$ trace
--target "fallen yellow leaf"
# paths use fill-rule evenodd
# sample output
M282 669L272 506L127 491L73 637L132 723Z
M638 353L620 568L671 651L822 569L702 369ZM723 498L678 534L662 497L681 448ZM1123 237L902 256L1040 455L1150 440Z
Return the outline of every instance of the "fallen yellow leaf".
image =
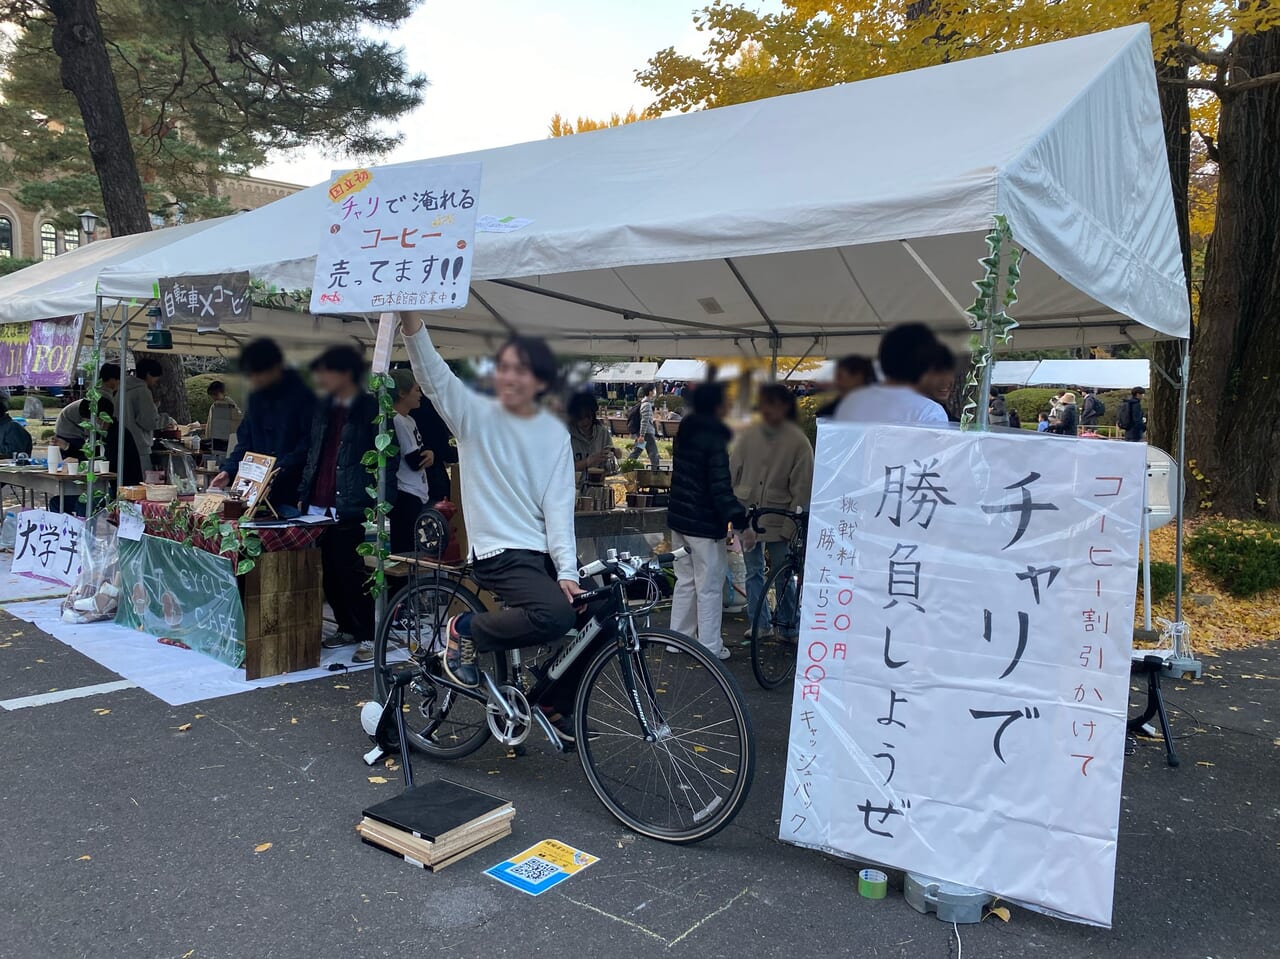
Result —
M185 732L192 728L192 723L181 724L178 728L177 726L178 731Z
M296 725L299 723L298 722L297 718L291 718L290 720L290 724L292 725Z
M104 716L110 714L111 710L102 708L94 708L94 713L99 716Z
M388 778L381 776L368 776L368 782L376 784L384 784L388 782Z
M1001 906L993 906L989 911L989 915L995 916L1005 923L1009 922L1011 918L1011 912L1009 908Z
M90 861L92 856L87 855L83 855L76 860L79 861Z
M180 958L183 959L190 959L194 954L196 950L195 949L191 949Z
M342 690L350 690L350 686L347 685L337 684L332 688Z
M205 714L195 714L194 718L197 719L205 718Z
M273 843L269 842L264 842L254 847L254 853L261 853L267 851L272 847Z
M1206 761L1199 761L1195 764L1198 766L1209 767L1214 767L1215 765L1214 763Z

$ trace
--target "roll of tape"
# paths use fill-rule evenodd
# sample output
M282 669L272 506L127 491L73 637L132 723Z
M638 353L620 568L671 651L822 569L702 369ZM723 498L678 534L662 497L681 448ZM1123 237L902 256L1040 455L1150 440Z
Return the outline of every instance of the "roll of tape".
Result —
M876 900L885 899L887 895L887 876L884 872L873 869L862 869L858 875L858 890L861 897Z

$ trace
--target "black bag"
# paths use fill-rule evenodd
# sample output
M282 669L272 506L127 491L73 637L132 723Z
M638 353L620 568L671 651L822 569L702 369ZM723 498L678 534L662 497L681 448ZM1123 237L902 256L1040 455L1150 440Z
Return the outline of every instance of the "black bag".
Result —
M627 419L627 428L630 435L635 436L639 436L641 425L641 415L640 404L636 403L630 410Z
M1117 426L1123 430L1128 430L1132 428L1133 408L1133 400L1125 400L1121 405L1120 409L1117 416Z
M1094 399L1094 414L1100 417L1106 413L1106 406L1102 399L1095 396Z

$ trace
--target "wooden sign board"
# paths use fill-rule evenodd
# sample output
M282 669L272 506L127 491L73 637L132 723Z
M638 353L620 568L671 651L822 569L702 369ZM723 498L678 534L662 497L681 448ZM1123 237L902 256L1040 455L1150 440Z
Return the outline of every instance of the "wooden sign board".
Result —
M246 503L246 516L251 516L259 504L265 499L270 487L270 482L275 471L276 457L249 452L245 454L240 464L232 491L239 493Z

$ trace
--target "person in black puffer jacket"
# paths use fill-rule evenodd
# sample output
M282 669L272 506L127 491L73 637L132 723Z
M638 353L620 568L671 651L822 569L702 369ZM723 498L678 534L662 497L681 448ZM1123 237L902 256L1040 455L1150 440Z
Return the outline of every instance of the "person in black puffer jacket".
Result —
M747 527L747 514L734 495L729 465L728 446L732 434L723 421L724 391L718 384L703 384L693 391L690 414L683 419L673 447L673 473L668 514L674 547L688 549L688 555L675 562L677 581L673 597L671 629L696 638L722 660L730 658L722 636L723 592L727 569L724 541L729 524L743 533L744 548L754 548L755 536Z

